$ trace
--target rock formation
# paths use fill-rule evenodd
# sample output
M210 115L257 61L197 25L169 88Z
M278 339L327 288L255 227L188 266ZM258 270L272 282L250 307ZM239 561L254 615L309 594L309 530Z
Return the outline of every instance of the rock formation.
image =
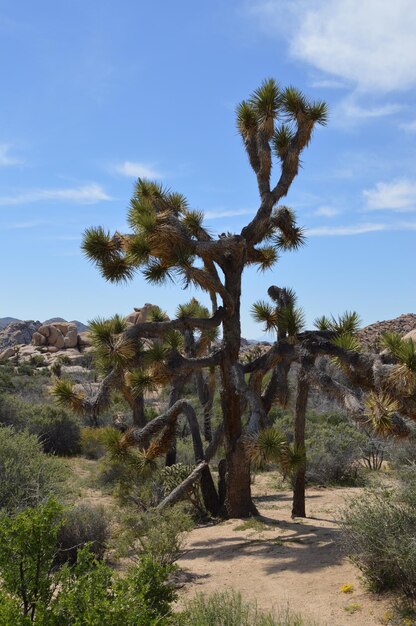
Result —
M30 344L34 333L42 324L38 321L29 320L31 321L20 321L12 322L0 331L0 351L2 351L17 344Z
M379 341L382 332L396 332L401 335L405 335L416 329L416 314L412 313L404 314L391 320L380 321L372 324L360 330L357 334L359 340L362 346L368 350L377 352L380 350Z
M126 316L124 319L129 325L133 325L146 322L150 313L154 306L154 305L146 302L142 308L134 308L134 311Z

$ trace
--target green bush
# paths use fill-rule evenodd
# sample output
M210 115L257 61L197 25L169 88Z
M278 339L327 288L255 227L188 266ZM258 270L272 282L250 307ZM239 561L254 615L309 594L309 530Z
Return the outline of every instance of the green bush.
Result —
M110 568L95 559L88 547L80 549L75 567L70 568L67 564L59 568L54 567L58 545L58 535L62 522L62 507L52 500L43 506L27 510L13 517L0 517L0 576L2 583L0 590L0 626L23 626L34 624L41 626L141 626L166 626L170 622L171 604L177 595L167 581L173 570L172 566L163 566L144 558L123 579L115 578Z
M81 503L65 511L63 518L63 522L58 534L59 552L59 558L61 562L66 561L72 563L76 563L78 551L87 544L90 550L97 559L101 559L104 555L109 535L109 526L106 513L102 506L96 506L86 503Z
M414 434L407 439L397 441L391 446L388 457L390 466L394 469L399 470L404 467L416 464L416 434Z
M0 365L0 393L9 392L13 390L14 386L12 376L12 372L10 368L6 365Z
M61 492L66 473L64 467L60 461L44 454L37 437L26 432L17 432L11 427L0 426L0 509L10 513L41 503L52 495L56 495Z
M363 477L361 461L364 447L368 445L368 438L354 426L350 424L345 416L334 414L307 414L305 443L307 459L306 478L308 482L328 485L333 484L347 484L352 485L363 484ZM294 420L292 415L285 415L277 418L274 424L286 437L289 442L293 441Z
M105 427L98 428L88 427L82 428L80 437L82 454L88 459L96 460L102 457L106 454L106 447L103 441L102 437Z
M41 442L45 452L63 456L70 456L79 453L81 449L81 435L79 422L77 418L63 409L39 404L34 406L30 409L26 409L23 414L27 429L33 434L36 434Z
M138 515L137 510L131 510L125 515L124 522L125 531L120 540L121 546L126 545L131 546L136 541L141 555L163 565L171 565L183 554L185 534L191 530L194 525L191 515L187 512L182 504L178 504L160 511L151 511Z
M353 501L344 514L343 532L345 547L351 559L362 571L371 588L376 591L396 591L415 603L416 601L416 466L407 470L404 484L398 489L374 489Z
M4 515L0 518L0 573L2 582L1 595L7 594L16 599L15 606L18 606L23 617L33 618L38 604L48 606L52 598L53 589L50 571L57 549L57 534L61 523L62 507L54 501L50 500L47 504L34 508L30 507L13 517Z
M261 612L254 603L249 603L243 600L241 594L234 591L228 591L207 596L199 594L187 603L180 622L181 626L303 626L307 624L300 615L293 613L288 609L284 609L275 613Z
M4 425L13 426L17 431L25 429L38 437L45 452L58 455L67 456L79 453L81 448L80 435L80 427L78 418L63 409L48 405L37 403L29 403L4 394L0 399L0 422Z

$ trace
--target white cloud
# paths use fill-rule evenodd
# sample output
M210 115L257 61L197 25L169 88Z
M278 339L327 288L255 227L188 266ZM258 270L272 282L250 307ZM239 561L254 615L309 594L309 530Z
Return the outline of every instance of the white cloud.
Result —
M136 178L140 178L157 179L162 178L162 174L155 169L151 166L142 163L129 161L123 161L125 162L116 165L114 169L118 173L124 176Z
M412 87L416 82L416 65L414 61L416 54L416 3L412 0L340 0L260 0L251 10L263 23L266 27L282 36L284 24L289 42L291 55L338 79L350 81L362 91L374 91L385 92Z
M235 217L247 215L255 215L257 209L244 209L226 210L218 209L220 210L206 211L204 214L205 219L210 220L227 217Z
M315 88L338 89L343 89L347 87L347 85L343 82L338 80L332 79L317 79L311 81L311 86Z
M111 198L103 189L100 185L93 183L74 188L56 189L40 189L27 192L8 197L0 197L0 206L17 205L45 201L65 201L80 204L93 204L98 202L111 200Z
M412 132L416 132L416 120L414 120L414 121L406 123L400 124L399 127L407 132L414 133Z
M341 102L335 111L333 117L339 122L346 118L350 120L362 120L383 117L393 115L403 110L403 106L399 104L389 103L381 105L369 106L364 107L358 104L354 95L341 100Z
M314 215L318 216L327 217L333 217L340 214L340 210L330 206L320 206L314 213Z
M416 182L406 179L398 179L391 182L378 182L373 189L363 191L367 208L371 210L379 210L386 209L401 212L408 212L416 210Z
M335 227L329 226L311 228L306 230L306 234L308 237L323 236L347 236L363 234L367 233L384 231L390 229L388 225L384 224L378 224L364 223L350 226L341 226Z
M0 144L0 167L5 167L10 166L19 165L23 163L23 161L17 158L12 156L9 154L11 145L7 144Z

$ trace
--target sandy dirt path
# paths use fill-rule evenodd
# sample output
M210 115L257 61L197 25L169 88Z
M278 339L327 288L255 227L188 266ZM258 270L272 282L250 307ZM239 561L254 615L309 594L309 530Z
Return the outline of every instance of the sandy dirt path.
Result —
M327 489L323 488L309 489L307 493L307 519L290 519L291 497L290 492L278 492L270 486L270 475L257 476L253 490L257 506L262 516L260 522L248 524L237 519L198 528L191 532L187 540L187 552L179 562L191 581L181 592L188 597L198 592L210 593L232 588L241 592L246 600L255 600L260 608L268 609L289 604L290 608L315 621L321 626L379 626L388 608L388 599L380 599L366 591L360 579L360 573L342 554L339 541L340 530L339 521L340 511L347 501L359 493L360 489L346 488ZM345 583L353 586L353 592L346 594L340 590Z

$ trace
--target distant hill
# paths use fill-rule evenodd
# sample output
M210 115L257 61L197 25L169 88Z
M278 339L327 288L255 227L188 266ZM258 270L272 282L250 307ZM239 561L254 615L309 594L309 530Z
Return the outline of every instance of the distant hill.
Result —
M3 317L5 318L0 318L0 329L2 329L6 327L9 324L13 322L21 321L16 318L10 317Z
M83 332L87 331L89 327L83 323L77 320L71 320L69 323L75 324L77 328L78 332ZM68 321L63 318L59 317L55 317L44 321L43 324L48 324L56 322L66 322Z

